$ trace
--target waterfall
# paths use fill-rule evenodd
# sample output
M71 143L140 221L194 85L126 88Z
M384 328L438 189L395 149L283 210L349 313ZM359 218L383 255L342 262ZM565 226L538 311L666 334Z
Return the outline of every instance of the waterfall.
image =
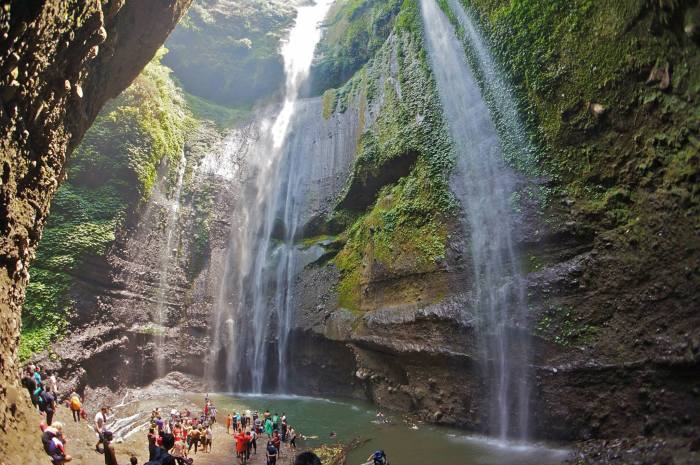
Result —
M471 286L483 363L490 397L489 432L503 440L510 438L525 439L527 434L529 389L528 385L529 339L525 330L527 308L525 304L524 287L512 238L514 223L510 199L515 191L515 174L504 164L503 143L499 138L493 118L485 102L460 40L448 18L439 7L436 0L420 0L426 45L446 119L458 156L453 188L464 209L463 225L470 242L473 279ZM476 29L470 23L467 40L475 42L477 62L489 55ZM489 57L484 74L496 74ZM470 21L466 14L457 14L460 23ZM452 6L461 8L455 1Z
M179 213L182 187L187 164L184 147L180 157L177 174L175 188L167 203L167 214L165 226L166 237L164 246L162 247L159 259L159 280L158 284L155 317L159 332L157 339L158 346L162 346L163 336L160 331L164 332L168 325L166 320L167 315L166 308L166 292L168 288L168 281L170 265L172 258L174 254L172 250ZM156 351L156 365L157 375L160 377L166 374L166 362L165 358L167 354L162 351Z
M246 170L237 209L234 215L226 268L215 306L217 318L213 345L209 373L215 381L223 381L228 389L256 392L267 390L286 391L287 344L293 310L291 288L298 257L295 242L308 199L306 187L310 174L309 147L301 146L305 139L312 139L303 126L301 115L308 114L310 105L316 118L321 114L318 106L299 100L300 88L308 76L315 48L321 36L320 26L333 0L321 0L317 3L299 7L295 23L281 51L284 60L286 81L284 100L280 111L261 120L258 128L259 138L247 151L245 162Z

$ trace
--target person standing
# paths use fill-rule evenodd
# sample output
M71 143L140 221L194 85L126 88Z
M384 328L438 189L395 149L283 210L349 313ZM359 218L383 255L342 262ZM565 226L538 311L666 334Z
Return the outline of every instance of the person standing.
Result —
M105 430L107 421L107 407L102 407L100 411L95 415L94 422L94 429L97 435L98 439L94 449L99 453L103 452L99 449L99 445L103 442L103 434Z
M297 434L294 428L290 426L289 429L289 441L290 447L296 450L296 440Z
M52 373L49 378L49 385L51 389L55 396L58 396L58 390L57 379L55 375L55 373Z
M103 439L103 444L105 461L105 465L118 465L114 448L112 444L113 437L113 433L110 431L104 431L102 435Z
M277 458L278 454L278 451L271 441L268 441L266 449L266 453L267 465L276 465Z
M226 420L226 424L227 434L230 434L230 430L232 426L233 418L232 414L230 413L229 413Z
M278 452L277 453L279 457L281 454L281 442L280 438L279 431L275 430L274 429L273 434L271 441L276 448Z
M75 391L71 395L69 403L70 409L71 410L74 422L80 422L80 412L82 408L82 403L79 395Z
M37 388L36 382L31 372L27 370L24 377L22 379L22 384L27 390L29 394L32 403L34 407L38 406L36 397L34 393Z
M208 451L210 454L211 452L213 440L213 435L212 426L208 425L205 431L205 447Z
M56 406L55 398L51 391L51 387L47 386L45 390L41 393L43 408L46 415L46 422L48 426L51 426Z

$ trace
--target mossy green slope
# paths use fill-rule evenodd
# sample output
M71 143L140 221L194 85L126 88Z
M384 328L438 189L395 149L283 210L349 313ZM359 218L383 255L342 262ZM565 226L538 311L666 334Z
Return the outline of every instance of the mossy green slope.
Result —
M449 178L454 162L452 143L445 126L436 89L423 47L419 11L415 2L404 1L397 16L391 36L362 70L342 88L334 92L336 111L344 111L351 105L359 105L361 119L369 105L377 112L377 116L360 137L356 158L346 190L339 201L333 219L336 224L346 224L347 230L342 234L347 242L334 260L343 275L339 285L340 305L354 311L372 310L362 301L363 289L372 279L397 278L411 274L423 274L437 271L444 259L448 230L455 211L455 202L449 188ZM384 172L389 165L411 153L417 155L408 159L412 163L407 174L397 181L377 188L369 204L353 205L352 185ZM393 77L391 70L394 64L398 72Z
M352 0L335 2L327 17L323 40L318 44L316 52L317 58L313 65L311 73L312 83L312 93L319 93L326 89L340 86L353 76L381 47L393 28L394 22L403 0Z
M295 12L292 2L284 0L242 0L234 2L223 0L195 0L192 6L166 43L170 51L163 63L171 67L187 92L221 105L236 106L248 106L280 90L284 82L284 69L280 51L280 42L285 32L293 23Z

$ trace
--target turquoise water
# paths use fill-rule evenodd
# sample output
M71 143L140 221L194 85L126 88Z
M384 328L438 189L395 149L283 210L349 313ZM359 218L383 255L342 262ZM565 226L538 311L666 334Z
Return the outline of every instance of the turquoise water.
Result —
M218 394L210 396L218 408L220 420L231 411L257 410L262 414L267 408L272 413L286 413L289 425L294 427L299 433L311 438L300 442L300 449L326 443L348 443L354 439L368 440L349 454L347 465L361 465L374 450L383 449L387 454L391 465L544 465L557 463L568 456L566 451L543 446L506 445L497 441L466 435L463 431L421 424L415 429L404 423L401 417L384 412L391 423L376 423L376 410L370 404L354 401L321 399L295 396L247 395L230 395ZM331 432L337 433L335 438L330 437Z

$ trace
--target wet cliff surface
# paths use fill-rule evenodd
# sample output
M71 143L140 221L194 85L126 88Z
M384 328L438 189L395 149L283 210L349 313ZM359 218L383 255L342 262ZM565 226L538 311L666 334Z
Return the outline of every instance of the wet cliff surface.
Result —
M692 5L651 7L633 2L615 13L616 22L594 32L600 47L637 46L639 51L617 50L617 56L628 55L626 68L608 62L610 57L594 57L581 50L581 64L568 63L551 28L569 23L569 33L558 31L560 41L575 41L585 30L577 15L592 14L596 25L605 7L551 5L541 23L527 15L538 15L535 4L497 8L493 5L475 1L470 10L496 49L506 74L511 77L538 149L534 165L518 167L526 180L518 192L517 207L520 235L515 239L526 269L531 332L534 338L531 373L533 429L538 436L572 439L659 434L692 437L698 426L693 419L699 406L697 394L698 341L697 324L697 164L695 160L698 121L690 109L697 107L695 78L684 70L697 69L696 8ZM355 294L360 306L353 308L343 294L348 277L343 261L307 270L300 283L300 328L339 342L337 347L354 356L355 384L380 404L414 411L425 418L485 430L485 383L475 360L473 328L459 317L458 307L471 305L463 275L469 268L468 239L448 228L444 257L426 273L415 261L402 270L395 254L388 262L379 252L383 224L373 222L362 239L361 270ZM395 194L385 192L373 206L386 215ZM333 276L341 285L316 285L320 276ZM306 351L306 366L323 363ZM403 48L390 69L402 69ZM548 68L540 70L537 60L544 51ZM660 143L658 137L674 139L670 144ZM523 31L520 35L508 36L511 30Z
M531 437L573 440L644 436L674 438L672 448L685 448L699 429L698 237L698 2L652 3L630 0L613 6L583 2L500 2L451 0L440 3L452 25L460 24L457 8L462 5L493 54L497 74L511 85L515 108L522 117L527 151L508 130L493 74L481 65L473 42L465 37L463 47L503 145L503 155L516 180L511 199L515 247L526 294L528 322L506 324L508 332L528 332L532 344L529 365ZM323 95L303 100L291 125L293 159L307 164L296 193L305 199L293 244L300 263L290 290L295 311L289 336L289 390L301 393L363 397L428 421L489 433L490 381L485 372L475 309L472 232L461 223L467 209L455 194L462 182L455 171L456 156L426 47L418 2L339 2L328 15L326 34L317 50L308 92ZM203 376L219 387L228 368L217 344L214 323L237 296L220 292L241 215L241 192L254 187L245 170L246 153L259 137L260 123L273 107L229 110L200 98L213 96L185 84L170 97L174 110L190 116L174 122L167 151L148 146L147 169L127 173L140 188L122 199L123 212L98 253L84 254L70 275L68 316L59 341L39 359L74 387L142 385L172 370ZM231 12L216 2L202 2L188 25L172 38L174 50L191 34L206 36L206 8L221 9L213 34L220 34ZM98 153L114 140L114 129L105 125L111 112L130 107L128 98L107 109L83 145ZM75 158L93 163L85 172L97 171L100 160L82 149ZM289 24L286 10L275 19L277 41ZM268 56L252 68L280 65L278 56ZM77 165L75 187L91 186ZM282 240L286 225L280 216L273 240ZM182 54L162 59L178 72ZM279 339L270 336L264 349L277 354ZM65 216L67 204L58 193L56 211ZM9 270L21 281L27 278L13 263ZM83 100L66 96L60 105L76 105ZM274 335L280 322L270 321L269 333ZM241 99L235 88L225 98ZM144 87L153 85L146 69ZM234 33L236 42L251 31Z
M0 213L2 268L0 279L2 287L2 330L1 397L3 438L0 444L3 460L25 462L38 451L32 448L10 449L7 440L26 428L25 419L28 403L17 388L17 351L20 325L19 316L28 277L27 270L42 231L50 200L63 176L66 156L79 141L106 99L115 96L134 79L172 29L189 2L182 1L143 3L142 2L4 2L0 25L4 39L2 47L3 86L2 97L2 209Z

